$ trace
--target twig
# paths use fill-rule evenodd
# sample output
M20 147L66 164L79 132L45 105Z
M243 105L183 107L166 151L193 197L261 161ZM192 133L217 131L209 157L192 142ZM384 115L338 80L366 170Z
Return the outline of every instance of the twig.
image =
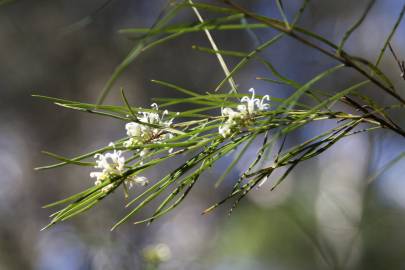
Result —
M400 75L405 81L405 62L404 60L400 61L393 49L390 43L389 41L388 46L394 58L398 65L401 72L401 75Z
M245 14L246 16L262 22L277 30L285 33L291 37L310 47L315 49L324 54L344 64L349 67L353 68L366 77L385 92L393 97L399 101L403 104L405 104L405 99L403 98L390 88L386 86L378 80L369 74L353 61L351 56L342 50L340 55L335 54L315 44L299 35L292 29L286 29L283 25L285 24L276 24L271 20L267 18L259 16L255 14L236 4L229 0L220 0L229 5L235 9Z
M236 84L232 77L230 76L230 72L221 54L219 53L215 53L222 68L226 76L233 92L235 93L237 92L236 87L237 89ZM204 31L207 37L207 38L211 45L214 51L219 51L218 47L215 42L209 30L205 28L204 27ZM201 23L204 23L204 20L198 10L195 6L191 6L198 19ZM190 5L193 5L193 1L189 0Z
M396 31L404 15L405 11L405 6L404 4L399 15L395 23L395 24L390 33L384 44L383 48L382 48L380 53L378 57L375 65L378 66L381 61L387 47L392 38Z
M367 6L364 12L357 22L355 22L346 32L339 45L338 49L337 54L340 55L345 43L353 32L359 27L366 17L371 9L375 2L375 0L371 0Z
M373 119L378 122L384 127L386 127L394 131L404 137L405 137L405 131L403 131L400 127L393 123L389 123L383 119L373 114L372 114L365 108L359 104L351 98L347 96L346 96L342 99L347 103L362 112L368 115L368 117Z

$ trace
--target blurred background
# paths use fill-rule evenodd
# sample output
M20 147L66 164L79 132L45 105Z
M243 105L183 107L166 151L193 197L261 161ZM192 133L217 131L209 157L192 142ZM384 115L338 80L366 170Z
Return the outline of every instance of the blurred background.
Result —
M382 166L405 149L404 139L388 131L359 135L344 140L319 157L301 164L277 190L270 192L272 178L259 190L254 191L228 216L229 203L206 217L200 214L204 209L223 197L249 160L245 158L227 178L223 186L213 192L213 185L233 156L228 156L202 178L182 205L173 212L149 226L126 224L113 232L108 231L112 224L125 213L123 193L118 192L91 210L74 219L41 232L52 210L40 206L79 191L93 184L87 168L69 166L47 171L36 171L32 168L53 162L39 151L46 150L70 157L95 149L125 135L124 123L57 107L48 102L31 97L33 93L93 103L110 75L134 44L128 37L118 34L119 29L131 27L150 27L168 2L163 0L113 1L98 0L78 1L56 0L27 1L22 0L0 7L0 269L74 270L79 269L316 269L405 269L405 165L400 162L371 182L369 180ZM119 87L125 88L130 104L148 107L153 97L174 97L177 93L151 83L150 79L159 79L201 92L211 91L224 76L214 56L193 50L192 45L209 46L203 32L186 35L147 52L137 59L117 82L106 103L119 104ZM337 43L347 28L361 15L368 1L332 0L313 0L308 6L299 24L326 36ZM374 62L405 1L400 0L378 0L363 24L351 37L345 49ZM263 53L282 73L302 83L336 63L287 37ZM271 76L259 64L251 63L235 77L240 89L255 87L258 92L281 96L291 93L289 89L255 80L256 76ZM252 51L259 43L248 31L214 32L214 37L221 49ZM362 79L355 71L347 70L322 82L319 87L326 90L342 89ZM274 1L237 1L248 8L269 16L280 18ZM404 89L405 84L391 55L387 53L381 66L400 89ZM290 146L333 124L325 122L300 130L287 139ZM405 58L405 23L401 23L392 43L401 59ZM291 18L302 3L297 0L285 0L284 5ZM196 22L194 14L189 10L181 12L175 22ZM274 31L261 29L254 32L264 41L274 35ZM391 115L404 126L404 111L397 110ZM391 104L371 88L367 90L384 104ZM151 171L149 177L156 178L169 168ZM257 148L253 146L247 157L255 158ZM231 67L238 59L225 58ZM148 216L148 210L137 218ZM202 12L207 18L213 14Z

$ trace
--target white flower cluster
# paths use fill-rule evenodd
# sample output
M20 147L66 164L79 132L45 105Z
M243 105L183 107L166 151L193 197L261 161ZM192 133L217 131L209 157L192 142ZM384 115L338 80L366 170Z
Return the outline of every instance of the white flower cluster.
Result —
M166 128L171 126L173 119L165 120L165 116L169 113L166 109L160 116L158 112L158 104L151 104L152 112L140 112L137 118L138 122L133 122L127 123L125 127L128 135L130 138L122 143L125 148L129 148L147 143L158 142L174 137L170 132L163 131L160 127ZM122 151L118 151L114 149L114 151L108 153L95 155L96 161L95 168L102 170L100 171L91 172L89 177L96 178L95 185L100 185L105 181L110 179L113 177L122 175L125 170L125 158L122 154ZM148 185L148 180L144 176L130 176L125 179L125 184L130 188L137 184L138 185ZM108 192L114 187L114 183L111 183L102 188L102 192ZM140 156L142 157L147 153L147 149L139 150L140 152ZM109 145L114 147L113 142Z
M97 154L93 157L97 158L95 167L103 170L100 172L91 172L89 177L96 178L95 185L100 185L104 181L108 179L112 176L119 175L124 171L125 159L122 155L122 152L114 150L114 152L112 153L101 154Z
M137 118L140 122L131 122L126 124L125 129L126 127L127 134L130 138L122 144L128 148L146 143L153 142L158 142L163 140L172 138L173 134L166 132L162 132L162 129L151 126L152 125L163 127L170 127L174 119L166 120L164 119L168 112L169 111L165 110L160 117L158 110L158 106L155 102L150 106L157 112L140 112ZM139 153L141 157L147 153L146 148Z
M121 175L124 171L125 162L125 158L126 157L122 156L122 151L114 150L111 154L111 152L104 154L97 154L93 157L97 158L95 168L102 169L101 171L91 172L89 177L96 178L95 185L101 185L105 181L112 177ZM141 176L132 176L125 179L126 184L131 188L135 184L146 185L148 182L146 178ZM113 188L115 184L111 183L103 187L102 191L107 192ZM114 146L111 143L110 146Z
M240 100L241 104L237 106L237 111L230 108L222 108L221 112L222 116L226 117L225 123L219 127L219 133L225 138L231 134L236 126L244 126L248 120L249 120L258 112L266 110L270 108L270 104L265 101L270 101L269 95L262 96L262 99L255 98L255 90L252 88L248 91L252 93L252 97L245 96Z

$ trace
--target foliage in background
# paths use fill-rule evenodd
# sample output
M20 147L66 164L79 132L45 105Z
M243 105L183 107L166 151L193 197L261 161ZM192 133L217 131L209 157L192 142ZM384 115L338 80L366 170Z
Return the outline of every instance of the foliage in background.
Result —
M390 42L404 15L405 5L401 10L375 62L347 53L344 48L345 43L361 24L373 6L374 1L370 2L358 19L344 34L339 44L335 44L326 38L299 26L299 20L309 1L304 1L291 20L285 12L282 0L275 1L274 6L278 8L281 20L260 15L230 1L224 0L211 4L188 1L169 2L152 27L145 29L133 28L119 30L125 35L136 42L127 56L115 70L105 86L97 102L93 104L35 95L66 108L113 118L123 122L128 135L100 149L72 158L44 152L59 162L37 169L50 169L70 164L101 169L91 173L96 179L95 185L70 197L48 205L46 207L64 206L53 214L49 226L71 218L89 209L118 189L122 188L126 196L133 196L129 190L134 185L143 191L129 200L126 206L129 210L127 215L117 222L112 229L133 218L141 210L152 202L160 201L152 217L134 223L151 222L176 208L187 196L201 175L227 154L235 152L235 158L215 184L217 188L255 141L261 141L261 146L247 168L234 183L227 197L203 211L207 213L227 201L232 200L231 212L254 187L259 187L277 170L283 167L287 168L280 178L275 180L272 190L277 188L298 164L321 154L345 137L378 129L387 129L405 138L405 132L390 116L390 110L404 110L405 100L379 65L389 47L403 71L403 65L390 46ZM192 32L204 32L212 48L193 46L193 49L216 56L225 75L222 81L204 94L167 82L156 80L152 82L183 94L184 98L155 98L158 104L146 109L137 107L129 103L122 89L122 106L102 104L117 79L139 55L164 43ZM335 60L336 65L320 73L305 83L296 82L284 74L260 53L285 38L291 38ZM259 96L239 88L236 83L238 74L251 60L260 63L268 72L268 76L256 78L271 84L285 85L295 90L289 97L282 98ZM249 52L219 49L211 35L210 31L248 31L261 40L254 29L272 29L279 32ZM316 84L346 69L360 73L365 79L345 89L333 89L333 93L318 89ZM285 143L287 135L311 123L334 120L333 127L299 144L286 148ZM187 157L186 161L158 180L144 179L144 173L171 159L183 159ZM390 98L391 105L383 106L365 94L365 90L373 86ZM196 21L182 24L172 24L173 19L181 13L190 11L195 13ZM229 68L222 56L234 57L239 61L233 68ZM173 109L178 104L191 104L193 109L178 112ZM200 11L206 11L207 20L201 16ZM402 154L391 162L397 162L402 158ZM383 169L388 169L393 163L389 163ZM230 91L224 90L229 83Z

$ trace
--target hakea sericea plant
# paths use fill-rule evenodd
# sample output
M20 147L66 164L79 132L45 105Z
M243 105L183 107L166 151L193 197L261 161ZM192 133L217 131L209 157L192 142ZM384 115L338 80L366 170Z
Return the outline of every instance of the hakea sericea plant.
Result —
M214 186L219 186L255 141L261 141L257 154L233 183L228 195L204 211L209 212L230 199L234 201L231 210L255 187L260 187L278 168L287 167L284 173L273 182L272 191L302 162L318 156L345 137L380 129L386 129L404 138L405 132L390 116L390 111L394 109L404 112L405 101L388 76L378 67L387 48L394 52L390 42L405 13L404 5L375 62L351 55L344 50L344 46L349 37L363 22L374 2L370 2L362 15L346 32L338 45L311 31L297 26L299 20L307 5L306 0L290 21L280 1L276 1L282 20L266 17L227 0L217 1L227 5L203 4L189 0L172 3L151 29L124 29L119 32L140 40L114 72L102 92L97 103L93 104L41 96L37 96L51 101L60 106L122 121L128 136L112 142L107 146L74 158L68 158L45 151L59 162L39 169L50 169L69 164L93 167L90 177L95 179L95 184L83 191L46 207L63 206L60 210L51 215L52 219L48 226L71 218L89 209L111 194L122 189L126 197L130 197L126 206L130 211L114 225L113 229L125 222L134 218L135 214L157 199L160 203L151 217L134 223L151 222L176 208L188 195L200 176L226 155L233 153L234 158L222 175L216 180ZM158 45L185 34L201 31L207 36L212 48L193 46L196 50L216 56L226 76L211 92L203 94L166 82L154 80L154 83L185 94L185 98L158 98L159 106L155 103L148 109L131 106L122 91L122 105L102 105L103 101L122 72L139 54ZM285 37L289 37L335 60L338 64L322 72L303 84L281 74L273 64L260 53ZM249 52L219 50L211 34L210 30L243 30L255 35L255 28L270 28L280 32ZM238 72L251 61L258 61L268 72L270 76L256 78L270 84L281 84L295 90L290 96L283 98L257 95L254 90L239 89L235 82ZM345 88L326 92L317 89L315 85L344 69L349 69L362 75L365 79ZM308 124L332 120L336 124L329 129L320 131L316 136L285 149L286 136ZM160 179L146 179L146 173L173 158L180 163L176 169L162 174ZM189 24L169 25L171 20L180 10L191 10L198 20ZM373 85L393 101L390 105L383 105L361 91ZM223 54L240 59L233 69L229 69L224 60ZM191 104L195 108L179 112L168 109L179 104ZM201 9L226 16L204 19L200 13ZM231 90L227 93L219 92L227 82ZM393 159L396 163L404 154ZM339 103L346 106L334 106Z

